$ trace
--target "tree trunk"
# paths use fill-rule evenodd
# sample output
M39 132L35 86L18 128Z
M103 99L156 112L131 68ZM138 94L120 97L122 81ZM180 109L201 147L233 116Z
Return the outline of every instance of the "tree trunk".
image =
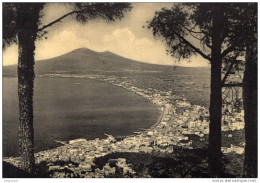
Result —
M223 12L221 9L221 5L217 4L219 5L215 5L215 9L213 21L212 36L212 40L211 75L211 84L210 107L209 111L210 113L210 121L209 130L210 128L209 137L209 159L210 177L222 177L221 150L221 128L222 106L222 97L221 74L221 67L222 61L221 54L221 50L222 40L221 42L223 23L223 16L224 18Z
M19 128L19 146L20 154L22 159L21 166L22 169L31 174L34 175L35 170L34 149L34 141L33 118L33 98L34 76L34 58L35 42L37 33L39 18L39 12L42 8L38 4L26 3L22 3L17 6L17 12L18 36L18 41L19 45L18 52L19 55L18 60L18 87L19 109L20 114L19 119L20 123Z
M256 25L257 27L257 22L251 21L248 22L253 27L250 29L248 34L249 38L247 41L246 50L246 56L245 69L243 83L243 100L245 115L244 117L245 121L245 146L244 167L244 177L249 178L257 178L257 169L258 171L257 164L258 160L257 147L257 135L258 137L257 126L257 30ZM255 19L258 19L253 16L248 19Z

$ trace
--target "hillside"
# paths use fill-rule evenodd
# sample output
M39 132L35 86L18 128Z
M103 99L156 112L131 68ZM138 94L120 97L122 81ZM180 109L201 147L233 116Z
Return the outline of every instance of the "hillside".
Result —
M175 70L177 67L161 65L151 64L136 61L129 59L123 57L110 52L96 52L86 48L79 48L68 53L54 58L38 61L36 62L35 67L35 71L36 75L47 73L86 73L92 71L118 72L145 71L155 71L166 72ZM12 76L16 75L17 69L16 64L11 66L7 66L3 67L3 76ZM193 68L184 68L178 67L178 69L179 71L184 69L186 71L195 69Z
M97 52L90 50L86 48L79 48L68 53L54 58L38 61L36 62L35 66L35 70L36 74L64 72L83 73L87 71L114 71L145 70L164 70L169 66L161 66L152 64L148 64L131 60L120 56L110 52ZM3 67L3 74L12 74L16 73L16 66L7 66Z

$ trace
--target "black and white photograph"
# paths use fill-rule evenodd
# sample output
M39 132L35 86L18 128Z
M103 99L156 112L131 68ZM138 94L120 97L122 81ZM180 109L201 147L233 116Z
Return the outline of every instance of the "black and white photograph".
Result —
M22 178L42 178L80 178L80 182L95 178L141 178L145 180L155 178L170 178L169 181L203 178L211 182L221 177L220 182L232 182L237 181L256 182L258 177L258 48L258 2L97 2L3 2L2 7L2 148L2 180L9 181L14 178L18 181Z

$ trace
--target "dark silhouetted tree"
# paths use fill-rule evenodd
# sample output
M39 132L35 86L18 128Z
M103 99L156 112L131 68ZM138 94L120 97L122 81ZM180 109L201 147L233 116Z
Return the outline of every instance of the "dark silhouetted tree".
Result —
M222 87L228 87L241 86L241 83L226 83L229 76L234 70L235 66L240 64L242 62L237 58L244 56L245 52L243 43L241 45L241 39L237 39L233 32L243 31L237 25L241 14L237 3L177 3L170 9L163 9L155 14L153 20L149 22L148 28L152 29L155 36L163 39L167 46L167 52L178 59L186 59L193 55L199 55L210 62L211 66L211 79L210 89L211 93L210 98L210 126L208 154L209 159L210 177L220 177L223 175L221 145L221 131L222 109Z
M238 76L242 75L243 81L242 83L235 83L227 84L227 86L231 87L232 91L239 91L239 96L241 93L237 88L232 86L242 86L243 92L242 99L243 97L243 102L239 98L235 97L236 100L234 108L238 109L240 112L243 103L244 109L245 131L245 144L244 167L244 177L251 178L256 178L258 169L257 164L258 157L257 148L257 140L258 136L257 127L257 3L240 3L236 4L233 4L232 16L233 18L232 25L233 29L230 30L227 42L229 45L233 45L240 44L241 50L245 51L245 56L241 57L242 61L239 60L239 64L232 66L235 63L228 60L223 61L230 67L226 69L230 76L234 74ZM227 75L225 75L224 79L227 79Z
M3 19L3 44L4 48L9 45L13 43L19 43L18 54L19 54L18 61L18 90L19 106L20 114L19 119L20 123L19 128L19 143L20 153L22 160L21 168L32 175L35 169L34 150L34 146L33 115L33 94L34 72L34 58L35 42L37 35L38 28L40 16L40 12L43 8L43 3L24 3L12 4L6 3L8 4L3 4L3 10L4 14Z
M251 178L257 178L258 167L257 166L258 159L257 146L258 133L257 122L257 46L257 3L250 3L245 6L244 12L245 14L243 23L241 24L243 28L247 31L245 35L246 37L245 44L246 42L245 71L243 81L243 100L245 115L244 120L245 118L245 145L244 168L244 177Z
M33 99L34 77L35 77L34 70L34 62L35 40L44 36L48 32L44 31L49 27L59 22L66 17L71 16L81 23L87 23L89 20L97 18L103 19L109 21L114 21L123 18L124 12L128 11L132 8L129 3L67 3L67 7L71 8L71 12L68 13L53 21L46 25L41 26L41 17L44 16L43 7L44 9L44 3L3 3L3 49L14 43L18 43L18 86L19 106L20 114L19 119L20 123L19 128L19 141L20 153L22 160L21 168L27 172L33 175L35 171L34 148L33 112Z

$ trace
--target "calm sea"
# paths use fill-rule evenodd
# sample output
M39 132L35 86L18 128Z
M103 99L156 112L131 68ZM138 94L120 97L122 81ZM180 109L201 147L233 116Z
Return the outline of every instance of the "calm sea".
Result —
M104 83L86 79L62 78L35 78L34 101L34 119L35 141L35 152L58 146L51 139L67 141L72 139L81 138L91 139L98 138L105 138L104 133L111 134L114 136L123 136L132 134L140 128L147 128L156 122L160 114L156 107L144 98L119 87ZM17 78L3 78L3 156L18 156L18 139L19 113L17 87Z

